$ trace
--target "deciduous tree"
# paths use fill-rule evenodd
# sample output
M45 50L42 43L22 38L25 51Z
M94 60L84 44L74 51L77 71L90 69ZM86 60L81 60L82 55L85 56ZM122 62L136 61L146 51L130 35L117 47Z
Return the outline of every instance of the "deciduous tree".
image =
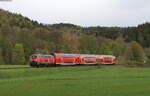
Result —
M125 59L126 63L130 66L142 66L146 63L147 59L146 55L145 54L143 49L140 44L135 41L132 41L132 42L128 44L127 50L125 52Z
M16 43L12 51L12 64L18 65L16 64L20 65L18 64L24 64L25 62L25 58L24 49L22 44L17 43L17 45Z

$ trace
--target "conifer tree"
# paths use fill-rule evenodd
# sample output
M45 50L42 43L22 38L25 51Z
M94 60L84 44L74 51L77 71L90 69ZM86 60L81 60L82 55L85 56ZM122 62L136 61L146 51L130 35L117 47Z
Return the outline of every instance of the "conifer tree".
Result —
M19 64L24 64L25 62L25 58L24 49L22 44L17 43L17 45L16 43L12 51L12 64L16 65Z

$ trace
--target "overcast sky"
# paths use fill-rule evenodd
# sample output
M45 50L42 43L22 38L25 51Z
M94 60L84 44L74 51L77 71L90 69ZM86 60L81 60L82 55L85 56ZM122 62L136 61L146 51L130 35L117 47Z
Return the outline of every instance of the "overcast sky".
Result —
M149 21L150 21L150 0L14 0L11 2L5 2L0 0L0 8L11 11L12 12L19 13L33 20L35 20L41 23L49 24L60 23L70 23L83 26L124 26L122 27L131 26L135 26L142 23Z

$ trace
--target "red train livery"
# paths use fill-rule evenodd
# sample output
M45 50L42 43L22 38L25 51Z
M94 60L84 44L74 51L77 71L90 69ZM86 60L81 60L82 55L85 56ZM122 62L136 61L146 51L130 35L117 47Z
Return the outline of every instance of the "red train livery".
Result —
M109 65L110 64L114 64L112 65L116 64L116 57L112 55L99 55L102 56L103 60L103 64L106 64L104 65L108 64Z
M37 67L46 66L50 66L65 65L87 65L102 64L115 64L116 62L116 57L111 55L96 55L80 54L71 54L57 53L54 53L50 54L34 54L30 56L29 63L30 61L30 66Z

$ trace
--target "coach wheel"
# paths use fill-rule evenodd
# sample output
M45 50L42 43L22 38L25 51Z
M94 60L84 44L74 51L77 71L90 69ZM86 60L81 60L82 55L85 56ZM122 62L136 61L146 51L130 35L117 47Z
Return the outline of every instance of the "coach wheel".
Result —
M31 67L35 67L35 63L33 62L31 62L30 65Z
M33 65L31 62L30 64L31 68Z
M39 68L41 66L38 64L36 64L36 67Z
M31 66L35 68L36 67L35 63Z

